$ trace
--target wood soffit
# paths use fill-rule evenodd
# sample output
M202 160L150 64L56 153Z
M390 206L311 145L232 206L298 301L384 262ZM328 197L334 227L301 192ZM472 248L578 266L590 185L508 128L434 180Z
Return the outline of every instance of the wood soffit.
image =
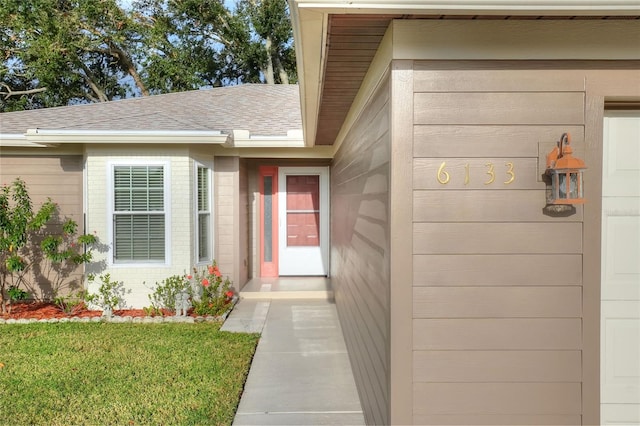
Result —
M563 20L640 19L638 16L502 16L480 15L467 16L453 15L330 15L328 20L327 49L315 144L320 145L332 145L336 138L388 26L393 19L502 20Z

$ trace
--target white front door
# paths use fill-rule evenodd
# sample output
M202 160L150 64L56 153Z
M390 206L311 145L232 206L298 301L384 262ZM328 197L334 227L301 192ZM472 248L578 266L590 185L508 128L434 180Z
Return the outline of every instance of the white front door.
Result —
M607 114L604 123L602 245L601 341L601 424L640 424L640 111L630 112L612 112Z
M328 274L329 224L329 189L328 184L329 176L327 167L280 167L278 176L279 198L279 276L323 276Z

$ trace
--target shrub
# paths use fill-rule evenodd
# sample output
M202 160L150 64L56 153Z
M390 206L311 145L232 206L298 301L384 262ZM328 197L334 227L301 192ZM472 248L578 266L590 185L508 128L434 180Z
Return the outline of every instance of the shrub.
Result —
M223 279L220 271L215 260L205 270L199 271L194 267L194 277L188 276L187 278L195 280L195 290L192 302L195 314L200 315L222 315L228 308L234 294L231 289L231 283L228 278Z
M90 262L92 258L92 246L98 241L94 235L77 235L77 224L69 218L62 223L62 231L48 225L57 217L57 205L50 199L44 202L38 210L34 211L25 182L18 178L10 185L3 185L0 189L0 313L5 311L5 300L11 301L11 297L7 292L9 284L16 287L23 285L32 291L32 297L36 297L34 286L25 280L25 276L31 271L37 269L38 280L49 279L54 294L59 290L75 266ZM31 268L37 264L39 268Z
M126 290L122 281L112 281L109 273L98 276L102 282L98 289L98 293L94 294L90 293L86 295L86 301L97 306L102 308L107 314L111 312L118 307L124 307L125 303L124 298L126 294L131 292L131 290ZM89 275L88 278L89 283L92 283L95 279L95 275Z
M84 303L86 299L87 294L85 290L81 290L73 294L65 296L58 296L54 298L54 304L62 311L66 314L70 315L79 308L84 307Z
M185 276L174 275L165 279L161 283L157 283L149 297L153 308L158 312L164 308L174 313L176 309L176 296L182 292L188 292L191 297L192 293L191 284Z
M7 294L9 298L9 314L11 311L11 307L14 302L26 299L29 295L27 292L14 285L15 286L10 286L7 292Z

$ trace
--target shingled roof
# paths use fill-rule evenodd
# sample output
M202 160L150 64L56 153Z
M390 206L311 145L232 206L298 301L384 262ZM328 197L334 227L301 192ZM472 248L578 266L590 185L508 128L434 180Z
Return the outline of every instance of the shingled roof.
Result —
M299 87L295 85L278 85L247 84L241 85L134 98L103 103L86 104L0 114L0 134L24 134L30 129L93 131L218 131L229 133L235 130L249 131L251 135L270 136L284 136L290 131L302 130L299 94Z

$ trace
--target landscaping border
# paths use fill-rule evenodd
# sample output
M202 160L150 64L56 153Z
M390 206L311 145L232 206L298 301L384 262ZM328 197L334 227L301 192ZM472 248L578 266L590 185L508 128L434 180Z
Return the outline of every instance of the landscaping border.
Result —
M0 318L0 324L23 324L46 323L63 323L76 322L87 323L91 322L96 323L140 323L144 324L167 323L191 323L214 322L219 322L223 323L234 308L239 299L237 295L232 298L230 304L230 308L223 314L219 316L152 316L143 317L121 316L114 315L110 317L103 316L95 317L70 317L43 319L31 318L23 318L17 319L13 318L7 319Z

